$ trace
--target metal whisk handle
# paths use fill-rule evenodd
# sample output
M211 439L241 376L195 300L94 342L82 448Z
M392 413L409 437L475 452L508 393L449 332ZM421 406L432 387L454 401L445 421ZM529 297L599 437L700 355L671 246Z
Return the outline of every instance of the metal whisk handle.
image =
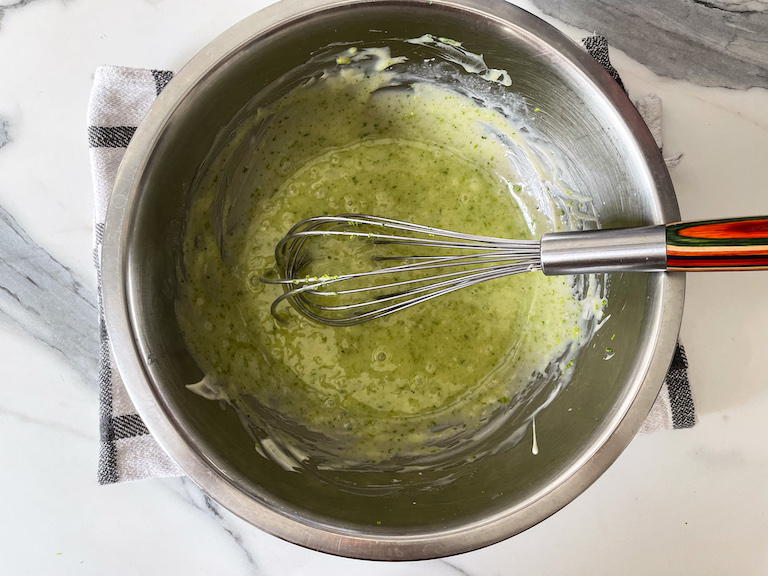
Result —
M544 235L541 240L541 268L545 275L613 272L664 271L760 270L768 268L768 216L746 217L683 222L646 227L553 233Z
M654 226L586 231L574 231L550 233L541 237L541 269L545 275L564 275L590 273L660 271L667 270L666 226L662 225Z

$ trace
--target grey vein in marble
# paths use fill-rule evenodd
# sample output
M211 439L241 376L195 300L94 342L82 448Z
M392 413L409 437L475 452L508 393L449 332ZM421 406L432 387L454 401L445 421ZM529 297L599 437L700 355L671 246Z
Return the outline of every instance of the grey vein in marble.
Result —
M763 0L692 0L696 3L730 12L744 13L757 12L763 12L768 11L768 3Z
M0 418L10 418L27 425L33 425L52 430L58 433L63 433L71 435L90 441L94 441L98 439L97 433L88 434L74 428L65 424L48 419L42 419L33 417L23 413L0 407Z
M0 116L0 149L2 148L11 141L11 135L10 122L4 118Z
M573 26L605 36L611 46L621 50L659 75L689 81L700 85L744 89L754 87L768 88L768 0L646 0L635 2L623 0L531 0L535 5L545 13Z
M0 207L0 315L7 317L40 342L56 350L95 387L98 361L98 315L96 303L96 296L75 279L71 271L53 258L27 235L8 212Z
M256 560L247 547L243 537L237 529L230 525L228 515L231 514L212 499L190 480L184 477L165 480L174 486L174 490L184 501L213 519L219 527L225 531L232 539L238 548L242 551L249 566L253 568L257 568Z
M11 2L7 4L0 5L0 26L2 23L2 21L5 15L8 10L20 8L25 6L37 0L16 0L15 2Z
M449 567L454 573L460 576L470 576L470 574L446 559L439 559L438 562Z

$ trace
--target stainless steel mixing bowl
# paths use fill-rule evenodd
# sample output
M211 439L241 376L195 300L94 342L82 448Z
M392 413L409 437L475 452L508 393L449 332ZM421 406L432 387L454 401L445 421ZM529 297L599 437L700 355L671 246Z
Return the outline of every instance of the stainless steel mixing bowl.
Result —
M380 43L383 36L413 39L426 33L460 40L471 51L483 54L489 66L509 70L516 93L546 113L536 116L536 129L570 157L573 188L591 193L603 227L670 222L680 216L666 167L644 123L617 84L577 45L533 15L500 0L285 0L244 20L208 45L170 82L137 131L123 160L108 213L103 252L103 296L107 323L118 367L132 398L152 434L192 480L222 505L259 528L292 542L333 554L372 559L420 559L459 553L494 543L528 528L560 509L585 489L613 462L637 431L656 397L672 357L682 312L685 276L671 274L613 275L609 282L609 323L579 357L574 378L554 403L537 417L541 451L533 456L529 442L464 465L466 473L450 484L441 483L440 472L399 474L400 490L371 497L365 486L392 484L393 474L370 472L343 479L351 489L341 490L323 474L288 472L255 454L253 444L233 413L185 389L201 375L184 344L174 313L177 262L181 252L180 239L193 179L220 129L250 100L286 72L308 60L316 49L338 40ZM610 361L603 360L607 346L617 351Z

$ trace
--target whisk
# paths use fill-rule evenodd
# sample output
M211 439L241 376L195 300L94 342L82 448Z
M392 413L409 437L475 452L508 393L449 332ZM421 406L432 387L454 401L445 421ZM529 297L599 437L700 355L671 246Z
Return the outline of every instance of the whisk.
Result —
M592 273L768 269L768 216L684 222L656 226L547 233L539 240L518 240L472 235L381 217L358 214L309 217L296 224L276 246L275 253L279 278L262 278L262 282L282 285L285 292L272 303L271 312L279 320L278 306L286 299L302 314L313 321L332 326L350 326L379 318L469 286L515 274L541 270L546 276ZM368 269L354 270L326 270L332 274L312 275L307 273L313 265L330 265L344 248L344 239L363 241L372 250ZM360 257L351 258L359 267Z

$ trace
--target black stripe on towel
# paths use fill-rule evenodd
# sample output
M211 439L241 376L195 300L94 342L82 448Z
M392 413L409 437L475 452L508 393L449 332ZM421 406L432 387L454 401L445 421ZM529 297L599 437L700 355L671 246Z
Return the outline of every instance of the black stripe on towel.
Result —
M154 78L156 87L156 94L159 95L173 77L173 72L169 71L161 70L150 70Z
M688 363L683 346L678 343L673 358L666 380L669 393L673 425L675 429L694 427L696 422L695 411L688 376Z
M112 415L111 364L109 356L109 339L107 335L103 314L100 313L100 347L99 370L100 408L100 452L98 470L98 481L101 485L119 482L117 463L117 452L114 440L114 429L112 425ZM100 271L97 266L98 284L101 284ZM99 289L99 300L101 300L101 293Z
M117 416L112 418L112 425L115 440L135 437L149 434L148 430L138 414L126 414L128 415Z
M92 148L104 147L111 148L122 148L127 147L136 130L135 126L116 126L112 127L92 126L88 126L88 134L89 146Z
M617 71L612 65L609 58L609 50L607 41L605 37L599 35L595 35L582 39L582 43L589 54L606 70L622 89L626 94L626 89Z
M95 239L97 244L102 244L103 240L105 225L103 222L97 222L95 225Z

